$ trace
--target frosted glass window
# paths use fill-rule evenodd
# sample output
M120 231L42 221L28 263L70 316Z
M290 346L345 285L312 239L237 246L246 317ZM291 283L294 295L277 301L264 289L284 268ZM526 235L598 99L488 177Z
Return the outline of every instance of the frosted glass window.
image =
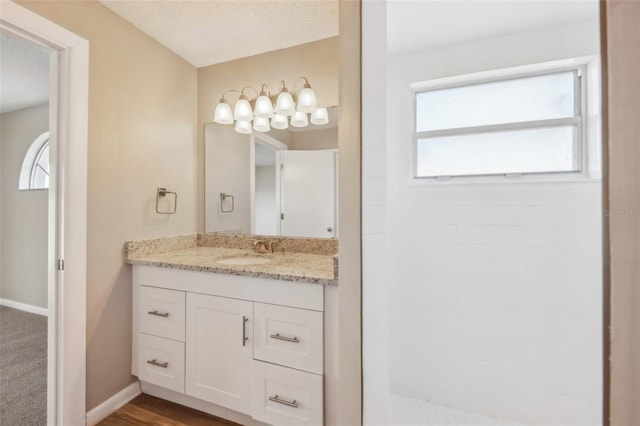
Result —
M417 175L425 177L519 173L569 172L577 170L578 160L575 129L571 126L540 129L533 129L428 138L418 140L417 153Z
M575 86L576 72L566 72L477 84L459 87L416 93L416 128L417 132L517 122L573 117L575 113Z
M582 114L580 69L509 78L498 81L472 83L456 87L447 87L415 93L414 166L414 178L424 178L541 173L574 173L582 171L583 165Z

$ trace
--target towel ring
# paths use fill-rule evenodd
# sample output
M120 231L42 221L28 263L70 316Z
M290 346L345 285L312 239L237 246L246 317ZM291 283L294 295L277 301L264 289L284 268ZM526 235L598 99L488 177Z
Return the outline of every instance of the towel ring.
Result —
M177 210L177 194L178 193L169 191L165 188L158 187L157 189L156 200L156 213L161 214L175 214ZM159 203L160 199L168 195L166 194L173 194L174 196L174 201L173 210L169 211L160 211L159 208Z

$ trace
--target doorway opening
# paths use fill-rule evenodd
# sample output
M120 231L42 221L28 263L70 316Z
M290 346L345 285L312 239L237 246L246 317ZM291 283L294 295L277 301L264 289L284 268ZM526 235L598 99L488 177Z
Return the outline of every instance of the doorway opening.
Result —
M370 82L386 82L386 110L364 111L363 120L384 136L379 141L373 132L363 139L363 170L379 165L385 170L380 179L363 179L363 221L381 223L375 238L363 238L363 342L364 424L471 425L600 425L603 417L602 161L599 2L471 2L458 3L397 1L367 12L387 28L379 58L387 67L365 62L364 94Z
M50 84L51 56L55 50L0 27L0 69L2 93L0 100L0 321L0 404L3 422L10 424L45 424L47 420L47 360L49 309L49 286L56 285L48 280L49 234L49 181L50 159L49 155L50 107Z
M40 119L18 113L33 108L28 103L8 113L15 115L6 123L24 120L17 126L3 126L1 146L2 164L2 224L6 226L17 205L5 205L5 195L20 195L20 202L38 200L40 206L21 210L20 214L26 218L28 213L40 214L41 232L31 232L41 240L28 250L21 252L10 250L18 267L4 269L7 252L4 228L2 239L2 291L10 291L9 296L26 300L12 308L47 307L39 314L46 314L46 332L40 342L45 345L46 359L39 360L40 370L46 371L44 407L38 410L38 420L32 423L63 424L84 424L86 416L85 404L86 292L87 150L88 100L88 42L75 34L12 2L4 2L0 11L0 30L25 49L35 49L43 52L48 63L43 72L48 76L47 105L36 109ZM37 298L26 283L9 282L8 277L25 277L28 270L38 270L38 278L32 281L40 287ZM29 170L27 188L18 193L21 168L26 161ZM19 84L6 85L2 82L2 100L30 98L26 95L11 96L5 89L15 89ZM26 128L35 128L36 121L42 126L34 136L26 139L18 134ZM1 64L19 68L21 49L17 48L15 58ZM19 405L3 401L3 414ZM26 144L13 153L14 137ZM22 77L28 77L37 67L30 64ZM39 147L28 148L43 141L45 131L49 139ZM13 390L24 391L30 385L22 383ZM16 410L20 417L20 423L24 423L24 414ZM11 73L2 69L3 78ZM30 220L23 220L23 225L29 223L35 228ZM5 131L14 129L10 137ZM9 334L18 334L14 327ZM5 283L14 287L7 290ZM15 346L22 343L14 339ZM36 254L35 245L41 250ZM16 366L8 362L8 368ZM39 406L44 404L40 397Z

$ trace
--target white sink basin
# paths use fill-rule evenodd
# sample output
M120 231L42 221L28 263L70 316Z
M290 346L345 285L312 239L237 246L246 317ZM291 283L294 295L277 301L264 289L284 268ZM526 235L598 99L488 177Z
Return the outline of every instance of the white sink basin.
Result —
M239 256L217 260L216 263L220 264L233 265L258 265L267 264L273 262L273 259L264 257L252 256Z

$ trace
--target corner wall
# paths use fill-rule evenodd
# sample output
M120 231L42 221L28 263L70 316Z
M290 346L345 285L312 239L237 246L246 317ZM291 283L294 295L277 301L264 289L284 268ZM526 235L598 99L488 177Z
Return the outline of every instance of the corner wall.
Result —
M2 211L0 215L1 253L0 298L36 307L47 308L48 288L47 266L48 262L48 190L18 190L19 177L25 155L36 138L49 129L49 108L47 104L0 114L1 161L0 192Z
M390 281L390 347L391 391L395 394L528 424L599 424L601 419L601 314L601 181L595 180L573 183L409 184L411 159L412 99L410 84L448 76L598 54L598 35L596 22L500 37L389 58L387 160L387 234Z
M362 32L363 36L362 67L362 224L363 241L362 265L363 379L363 425L390 425L389 410L389 329L388 300L390 287L388 277L386 218L387 201L386 194L386 169L387 95L386 90L387 68L387 55L386 2L367 1L362 4Z
M195 68L101 4L95 1L19 1L21 5L88 40L90 57L88 151L87 308L87 410L92 409L133 382L131 374L131 268L123 261L123 247L126 240L195 233L197 228L197 166L196 131L197 109L197 73ZM170 216L155 214L155 195L157 187L164 187L179 194L177 214Z
M610 214L605 216L610 234L610 271L609 282L611 295L610 362L611 391L609 396L610 416L609 421L612 426L640 425L640 168L640 31L638 27L640 20L640 1L607 1L603 5L606 12L606 43L608 106L608 167L606 179L606 188L605 208Z

